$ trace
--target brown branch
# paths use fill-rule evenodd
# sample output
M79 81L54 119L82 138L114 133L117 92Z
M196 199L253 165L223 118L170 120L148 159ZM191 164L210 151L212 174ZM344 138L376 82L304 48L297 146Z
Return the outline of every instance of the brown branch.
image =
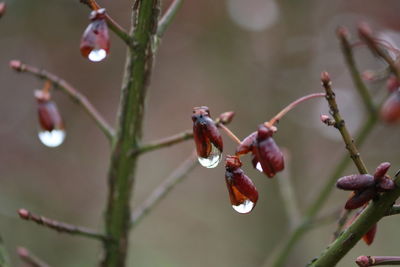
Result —
M17 60L12 60L10 63L10 67L15 70L22 73L26 72L32 74L40 79L45 80L51 81L54 86L59 88L66 94L72 98L72 100L81 106L91 118L95 121L97 125L103 132L110 141L112 140L114 135L114 131L110 125L106 121L98 111L91 103L88 99L75 88L64 80L53 74L45 70L32 66L23 63Z
M17 211L21 219L32 221L38 224L52 229L58 231L56 232L65 233L87 237L104 241L109 241L111 240L104 235L93 230L86 228L73 225L51 219L38 215L34 214L29 211L25 209L21 209Z
M121 26L110 16L106 12L106 21L109 28L122 40L129 46L132 46L132 40L131 38L125 29ZM80 0L80 2L86 5L92 10L97 10L103 8L94 0Z
M146 200L133 211L131 219L132 225L134 227L149 213L154 209L161 200L167 196L169 192L191 172L197 165L197 155L195 150L190 157L185 161L166 178L149 196Z
M44 262L36 256L30 252L30 251L23 247L18 247L17 249L17 253L21 260L25 262L28 266L33 267L51 267L46 263Z

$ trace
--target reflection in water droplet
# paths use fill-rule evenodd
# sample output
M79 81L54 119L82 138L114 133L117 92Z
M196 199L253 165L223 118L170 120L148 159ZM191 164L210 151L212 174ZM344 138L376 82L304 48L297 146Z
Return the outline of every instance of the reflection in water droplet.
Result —
M216 148L212 143L212 150L208 158L197 157L200 164L204 167L209 168L215 168L221 160L221 153L218 148Z
M52 147L56 147L62 144L65 138L66 134L64 130L56 129L55 129L51 131L40 131L38 134L40 140L45 146Z
M261 165L259 161L256 165L256 169L261 172L263 172L262 166Z
M234 205L232 205L233 209L239 213L248 213L253 209L254 205L255 204L251 201L247 199L241 204L236 206Z
M103 49L95 49L91 51L88 56L89 60L93 62L98 62L102 60L106 57L107 54L105 50Z

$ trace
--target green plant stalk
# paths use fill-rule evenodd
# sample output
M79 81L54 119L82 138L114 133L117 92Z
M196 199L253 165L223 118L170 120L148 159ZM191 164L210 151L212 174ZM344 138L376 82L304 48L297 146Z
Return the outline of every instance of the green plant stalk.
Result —
M8 254L3 242L2 238L0 236L0 267L10 267L10 264Z
M135 177L134 178L138 156L130 156L130 151L138 147L141 140L146 93L152 67L153 57L151 49L151 39L156 30L159 11L158 6L158 0L140 0L135 6L133 12L137 14L137 19L132 18L132 26L131 35L134 41L134 45L128 49L123 82L121 92L120 109L118 113L118 124L117 133L113 143L113 147L108 177L109 187L109 191L106 214L105 215L105 227L106 235L110 237L114 242L106 242L104 247L105 251L105 255L102 264L103 267L124 267L126 263L131 214L130 205Z
M326 202L331 193L333 189L337 179L342 175L351 161L351 159L348 155L344 155L327 180L323 188L320 190L318 195L306 212L300 224L296 228L290 235L288 239L284 242L281 248L272 261L271 266L278 267L284 266L285 262L294 246L307 231L310 225ZM370 116L366 121L359 131L355 138L356 143L357 147L361 147L372 130L377 122L377 116Z
M368 206L359 216L355 222L347 229L331 244L323 251L319 258L318 258L308 265L310 266L315 267L326 267L335 266L356 244L362 237L362 236L368 232L371 227L375 224L389 212L393 204L400 195L400 180L397 176L395 180L397 186L396 189L381 195L378 200L371 203Z

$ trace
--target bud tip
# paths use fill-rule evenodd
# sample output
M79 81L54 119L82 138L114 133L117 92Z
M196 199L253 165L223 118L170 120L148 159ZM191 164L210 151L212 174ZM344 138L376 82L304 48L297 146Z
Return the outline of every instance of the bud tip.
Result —
M28 220L26 219L29 219L30 212L28 210L24 209L20 209L19 208L18 213L20 217L20 218Z

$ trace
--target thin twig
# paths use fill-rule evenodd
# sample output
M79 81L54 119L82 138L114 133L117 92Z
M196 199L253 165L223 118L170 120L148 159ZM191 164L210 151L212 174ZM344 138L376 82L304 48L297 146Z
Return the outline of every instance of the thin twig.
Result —
M344 55L345 62L350 72L354 85L361 97L363 101L364 105L367 110L371 115L376 114L376 109L371 96L366 85L365 84L357 67L354 57L352 47L348 39L348 32L346 28L340 27L337 31L337 35L340 41L343 57Z
M32 221L38 224L52 229L58 231L56 232L65 233L82 236L90 238L97 239L103 241L109 241L111 240L102 234L90 229L61 222L31 213L31 212L25 209L21 209L17 211L21 218L25 220Z
M52 82L54 86L60 88L63 92L69 96L86 111L87 114L95 121L97 125L103 132L110 141L112 140L114 135L114 131L110 125L106 121L99 112L86 97L82 94L75 88L64 80L53 74L45 70L32 66L23 63L17 60L10 61L10 67L19 72L24 72L32 74L37 77L43 80L48 80Z
M160 20L158 24L157 36L162 37L169 26L173 20L177 12L181 7L183 3L183 0L174 0L171 4L168 9L165 13Z
M131 221L134 228L138 223L149 213L154 209L161 200L167 196L169 192L191 172L197 165L197 155L195 150L190 157L186 160L165 179L149 196L146 200L133 211Z
M136 151L132 151L132 154L140 154L148 152L166 147L185 141L193 138L193 134L192 130L186 130L186 131L167 137L145 144L139 147Z
M129 46L131 46L132 42L131 38L125 29L120 25L110 16L106 12L106 21L109 28L122 40ZM97 10L103 8L94 0L80 0L80 2L86 5L92 10Z
M387 63L392 73L400 80L400 71L395 61L391 58L389 54L379 47L377 43L375 38L372 36L372 32L369 27L365 24L361 24L360 26L359 24L358 32L361 38L367 45L372 52L378 56Z
M280 191L290 223L290 230L293 230L298 224L300 220L301 216L299 211L301 211L297 205L298 201L296 200L296 196L294 188L291 179L290 175L291 171L290 164L291 163L289 151L285 149L283 150L285 161L285 167L283 171L279 175L278 179L277 179L279 186Z
M229 128L222 124L219 124L218 127L220 127L233 141L240 145L241 143L241 141Z
M21 260L25 262L28 266L33 267L50 267L50 265L49 265L30 252L29 250L23 247L18 247L17 249L17 253Z

